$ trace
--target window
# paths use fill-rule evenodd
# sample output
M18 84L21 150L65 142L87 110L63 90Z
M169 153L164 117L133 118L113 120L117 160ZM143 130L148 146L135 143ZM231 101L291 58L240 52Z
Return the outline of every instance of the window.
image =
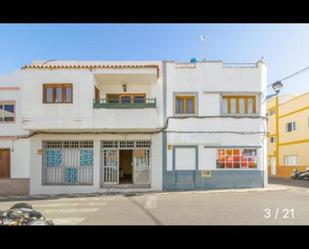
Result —
M244 169L257 168L257 149L253 149L233 148L223 148L221 149L217 149L217 168L229 169Z
M298 156L296 155L287 155L289 156L284 156L284 164L287 166L294 166L298 165Z
M176 96L175 105L175 113L178 114L194 114L195 112L195 96Z
M288 124L287 122L286 128L287 132L290 132L296 130L296 122L289 122Z
M189 147L185 148L179 147L175 147L175 159L174 157L175 163L174 161L175 166L175 170L195 170L196 168L196 159L197 161L196 154L196 148L194 147Z
M268 111L268 115L271 116L275 114L276 113L275 109L272 109Z
M9 122L15 122L15 102L0 102L0 122L4 122L2 123Z
M110 103L123 103L127 104L132 103L141 103L139 104L145 103L146 99L146 94L107 94L107 102Z
M275 136L271 136L270 139L270 143L275 143L276 141L276 137Z
M43 158L42 162L43 170L43 184L50 185L54 184L65 185L75 184L86 185L91 185L93 182L93 141L86 140L82 141L76 141L43 141Z
M43 103L71 103L73 102L72 89L72 84L43 84Z
M254 96L223 96L222 103L222 108L223 114L252 114L256 113L256 97Z

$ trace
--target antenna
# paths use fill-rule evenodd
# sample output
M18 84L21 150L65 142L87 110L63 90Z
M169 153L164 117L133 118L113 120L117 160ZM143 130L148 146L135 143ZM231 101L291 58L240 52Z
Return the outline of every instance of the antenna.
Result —
M202 61L206 61L206 46L205 48L206 35L202 34L201 36L200 34L200 38L202 45L201 44L202 53L202 58L204 53L204 59L203 57Z

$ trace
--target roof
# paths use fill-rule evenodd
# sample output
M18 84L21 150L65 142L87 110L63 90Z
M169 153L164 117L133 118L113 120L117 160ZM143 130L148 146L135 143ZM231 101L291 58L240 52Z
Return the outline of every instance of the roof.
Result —
M98 64L100 63L94 64L82 63L78 64L74 63L70 64L65 63L61 64L46 64L42 63L44 64L34 64L26 65L21 68L22 70L31 69L48 69L52 70L71 69L86 69L90 70L101 69L130 69L151 68L155 68L157 71L157 77L159 77L159 65L153 64Z

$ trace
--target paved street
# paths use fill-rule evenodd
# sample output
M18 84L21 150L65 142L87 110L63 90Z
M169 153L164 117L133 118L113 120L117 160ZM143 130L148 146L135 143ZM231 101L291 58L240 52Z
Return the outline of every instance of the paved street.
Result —
M7 209L17 202L27 202L33 205L34 208L40 211L49 219L53 220L55 224L62 225L162 225L187 225L214 225L218 224L237 225L247 224L258 225L262 224L269 225L290 224L288 225L305 224L309 224L309 189L307 188L277 185L271 185L270 189L258 190L238 190L186 192L160 193L151 193L136 195L123 195L119 194L111 195L104 195L100 194L72 196L54 196L47 198L39 197L26 200L0 200L0 210Z

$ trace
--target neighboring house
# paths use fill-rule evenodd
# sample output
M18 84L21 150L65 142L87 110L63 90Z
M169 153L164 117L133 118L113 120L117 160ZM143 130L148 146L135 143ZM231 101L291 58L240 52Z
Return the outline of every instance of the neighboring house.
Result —
M21 128L21 92L20 85L21 81L19 72L18 71L10 75L0 75L0 196L5 195L25 195L29 194L29 174L30 152L30 141L26 139L21 138L27 136L29 132Z
M18 78L14 82L20 86L16 98L22 104L17 106L16 118L20 114L21 120L16 123L19 128L15 144L20 141L28 142L29 149L18 148L22 162L12 161L10 167L27 173L24 178L30 178L30 194L83 193L113 191L154 191L184 189L237 188L248 187L263 187L267 183L266 156L266 64L262 61L252 64L231 65L209 61L190 63L178 63L166 61L135 62L39 61L23 67L18 73ZM0 134L3 138L3 130L1 126Z
M269 135L268 136L268 171L269 175L284 177L289 177L295 167L300 171L302 171L309 167L309 92L308 92L298 96L285 95L269 100L267 104L268 126Z
M241 64L237 65L223 64L220 60L194 63L184 63L166 62L166 87L165 91L166 99L164 115L164 120L168 119L168 127L163 133L163 190L184 189L240 188L249 187L263 187L267 182L266 139L265 135L266 131L266 66L263 61L259 61L255 64Z

